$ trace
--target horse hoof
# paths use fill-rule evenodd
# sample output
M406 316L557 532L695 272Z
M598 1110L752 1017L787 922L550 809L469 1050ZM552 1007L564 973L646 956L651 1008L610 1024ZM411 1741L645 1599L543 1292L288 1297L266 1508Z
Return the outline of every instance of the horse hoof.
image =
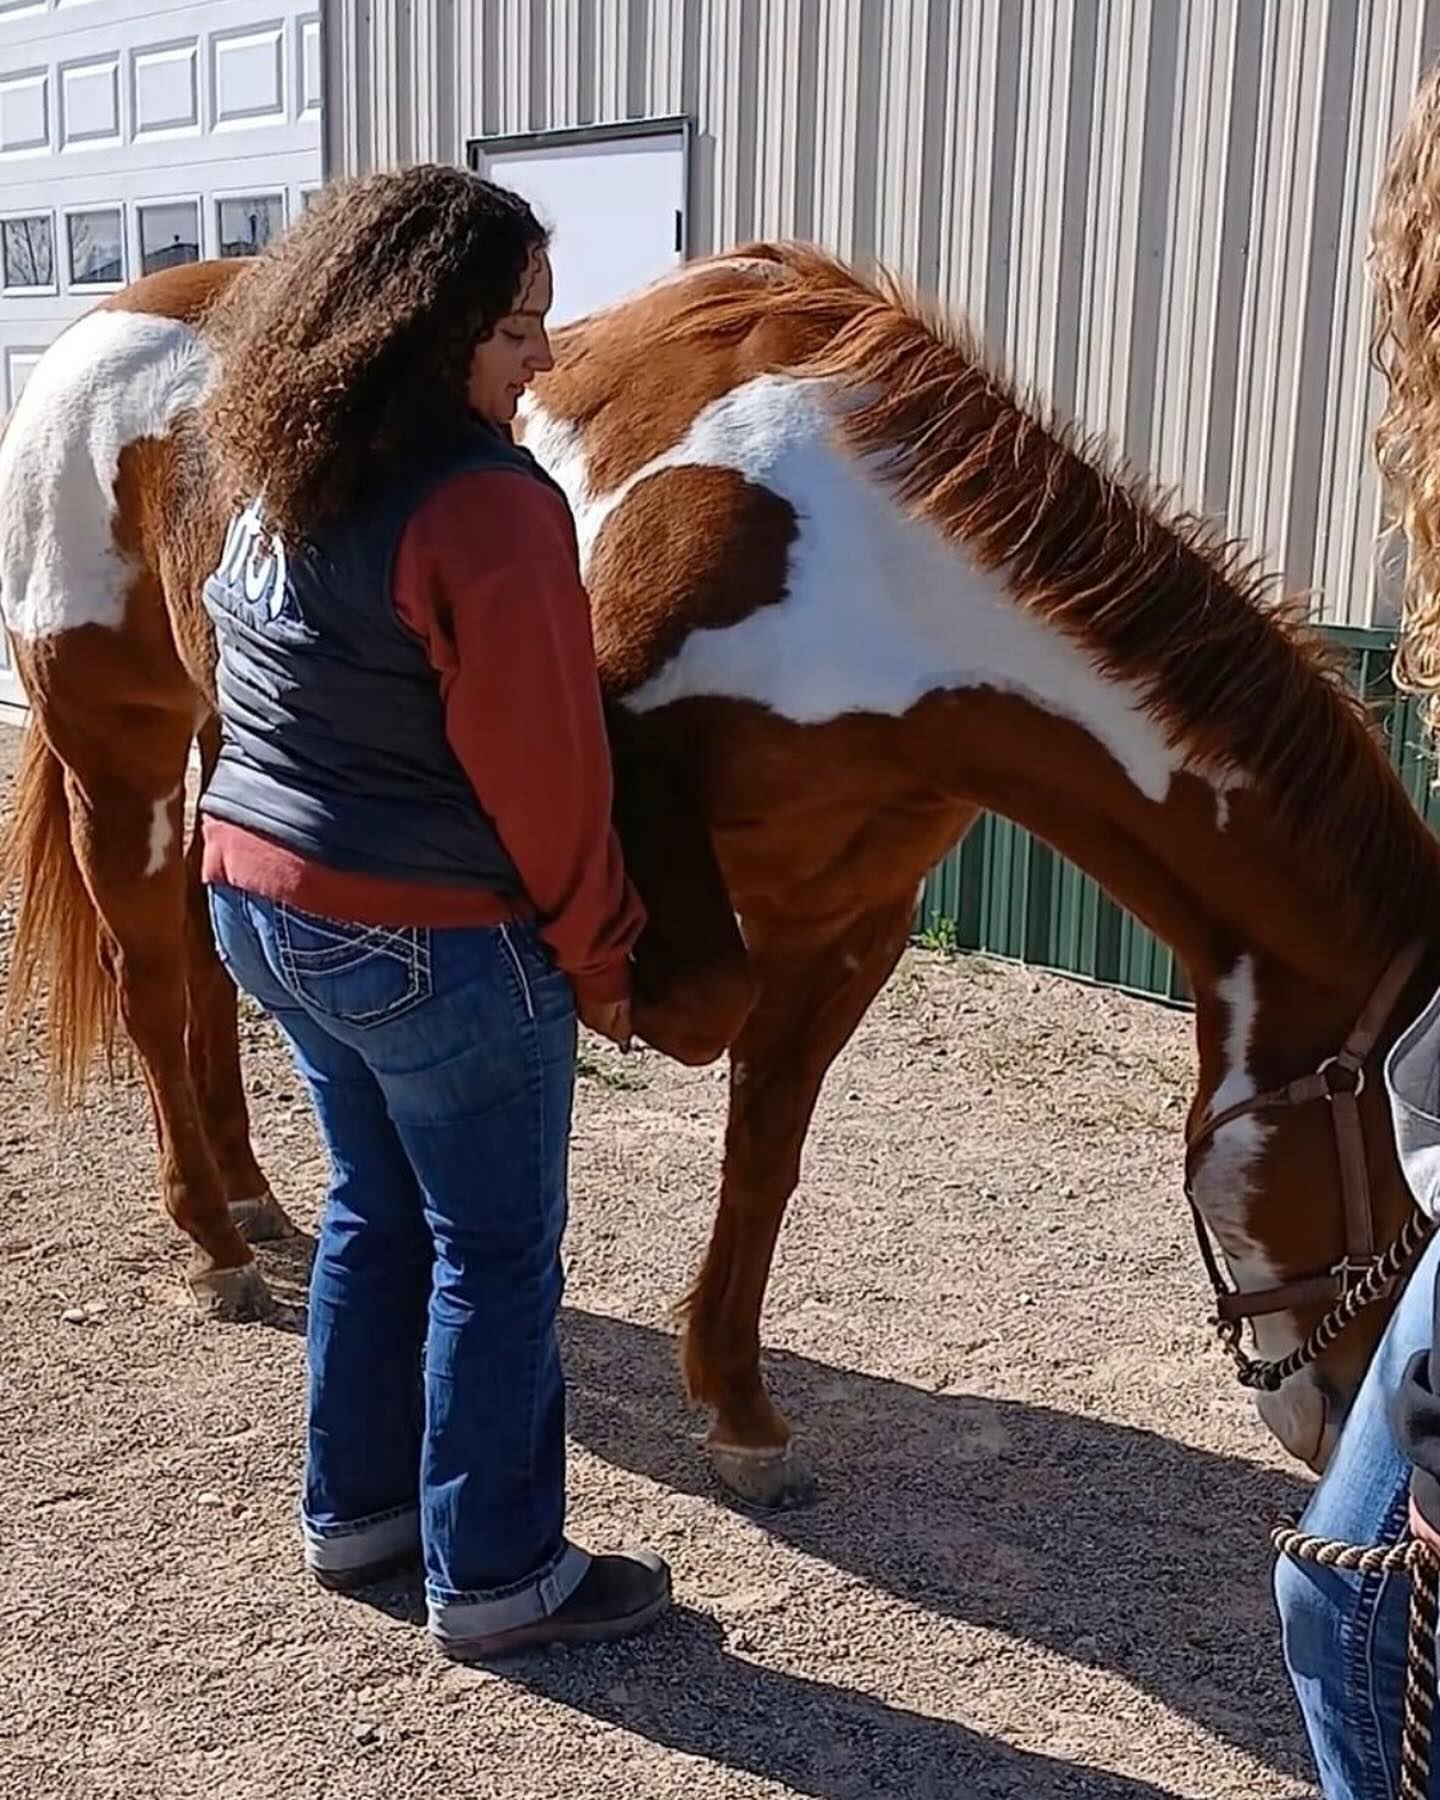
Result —
M206 1319L220 1322L240 1323L261 1321L271 1316L276 1305L257 1265L252 1262L236 1267L187 1276L187 1285L197 1308Z
M263 1194L256 1198L230 1202L228 1209L232 1221L245 1239L251 1243L271 1242L298 1236L300 1230L289 1218L268 1188Z
M816 1489L815 1477L790 1442L781 1448L729 1445L711 1440L706 1446L719 1481L744 1505L764 1511L791 1511L808 1506L814 1501Z

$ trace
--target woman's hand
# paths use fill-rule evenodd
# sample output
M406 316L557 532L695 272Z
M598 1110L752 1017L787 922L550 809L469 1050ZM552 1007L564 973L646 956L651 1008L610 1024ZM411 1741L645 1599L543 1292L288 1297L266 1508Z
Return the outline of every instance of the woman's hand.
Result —
M587 1028L617 1045L622 1052L628 1052L632 1046L633 1031L630 1000L626 999L621 1001L580 1007L580 1018Z

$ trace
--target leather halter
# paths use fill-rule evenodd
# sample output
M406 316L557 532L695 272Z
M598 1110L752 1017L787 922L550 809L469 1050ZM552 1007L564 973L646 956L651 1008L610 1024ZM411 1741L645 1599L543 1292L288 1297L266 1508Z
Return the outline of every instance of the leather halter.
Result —
M1387 967L1339 1054L1326 1058L1316 1070L1288 1084L1245 1099L1203 1118L1187 1135L1185 1187L1199 1246L1216 1296L1218 1330L1245 1370L1280 1366L1251 1364L1238 1349L1241 1320L1342 1299L1376 1269L1373 1208L1359 1099L1366 1085L1365 1065L1419 965L1424 949L1418 942L1404 949ZM1251 1293L1228 1289L1193 1192L1193 1164L1198 1153L1226 1124L1259 1112L1322 1100L1327 1102L1334 1128L1345 1222L1345 1254L1331 1269ZM1387 1282L1369 1296L1376 1299L1386 1290ZM1409 1224L1402 1236L1413 1236Z

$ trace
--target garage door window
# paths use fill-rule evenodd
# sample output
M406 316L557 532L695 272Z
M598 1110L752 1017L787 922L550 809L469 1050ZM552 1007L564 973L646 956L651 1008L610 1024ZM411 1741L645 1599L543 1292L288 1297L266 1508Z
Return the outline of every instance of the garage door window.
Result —
M0 273L5 291L54 291L56 283L54 229L53 218L49 213L8 217L0 221Z
M80 211L69 214L66 221L67 228L70 282L76 288L120 285L124 278L123 237L123 219L120 207Z
M253 255L281 234L285 223L284 200L280 194L221 199L218 204L220 255L227 257Z
M191 201L176 201L143 206L139 210L139 231L142 273L149 274L181 264L198 261L200 254L200 220L198 203Z

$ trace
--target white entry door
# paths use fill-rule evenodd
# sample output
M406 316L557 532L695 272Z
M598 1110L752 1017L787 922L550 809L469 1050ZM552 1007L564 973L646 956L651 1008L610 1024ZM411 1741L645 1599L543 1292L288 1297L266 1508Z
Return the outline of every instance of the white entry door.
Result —
M551 254L555 278L554 324L561 325L633 292L683 262L686 251L689 128L685 120L640 120L622 124L472 141L469 146L469 166L488 178L523 195L553 234Z

